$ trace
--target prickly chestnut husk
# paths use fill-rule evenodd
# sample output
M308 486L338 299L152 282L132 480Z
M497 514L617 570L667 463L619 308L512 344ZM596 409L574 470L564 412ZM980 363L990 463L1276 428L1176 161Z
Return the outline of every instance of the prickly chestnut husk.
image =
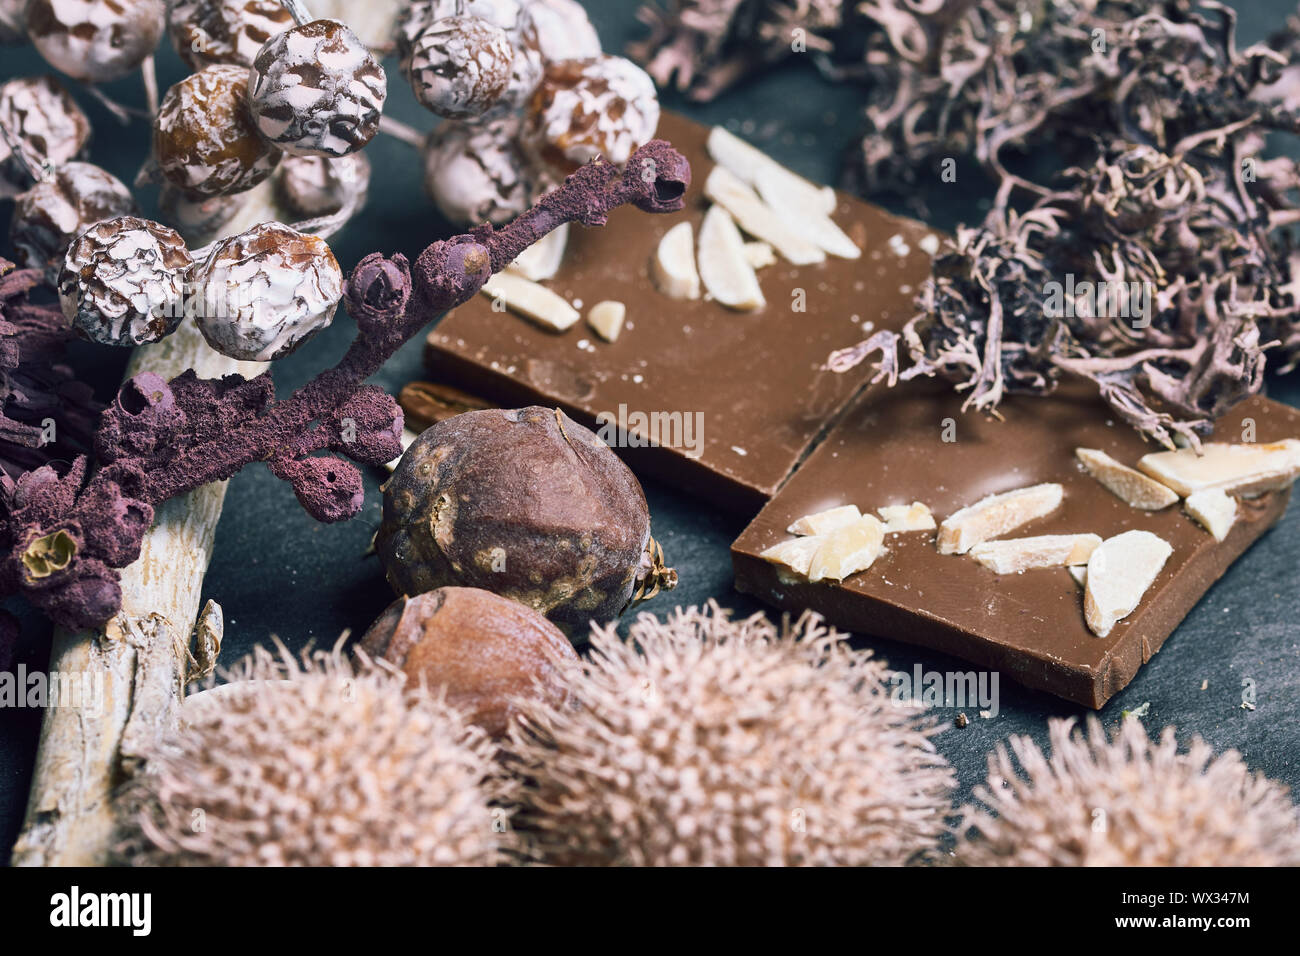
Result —
M496 739L506 734L517 710L516 700L533 697L558 706L568 697L562 663L578 659L569 642L557 627L531 607L482 589L448 587L397 600L369 627L359 646L373 659L383 659L404 672L412 684L423 683Z
M595 434L556 410L536 406L515 410L492 409L468 412L433 425L409 448L384 490L384 517L375 544L394 592L410 596L446 586L479 587L519 601L546 615L572 638L585 640L592 622L603 623L617 618L632 602L675 584L676 573L663 566L661 553L651 534L645 495L632 472Z

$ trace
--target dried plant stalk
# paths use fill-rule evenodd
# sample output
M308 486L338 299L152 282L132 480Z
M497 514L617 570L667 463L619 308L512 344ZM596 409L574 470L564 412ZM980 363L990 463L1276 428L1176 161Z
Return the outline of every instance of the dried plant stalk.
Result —
M13 852L12 865L102 866L107 860L113 822L109 796L131 771L140 754L162 733L174 729L190 659L189 645L227 484L218 481L166 502L157 510L155 523L144 539L140 558L121 573L122 611L100 631L55 631L50 661L51 672L102 681L103 696L92 716L86 707L60 707L52 697L47 706L24 826ZM137 349L127 370L127 377L150 370L168 379L192 367L204 378L236 373L251 377L262 370L259 365L234 361L210 349L193 323L186 323L163 342Z

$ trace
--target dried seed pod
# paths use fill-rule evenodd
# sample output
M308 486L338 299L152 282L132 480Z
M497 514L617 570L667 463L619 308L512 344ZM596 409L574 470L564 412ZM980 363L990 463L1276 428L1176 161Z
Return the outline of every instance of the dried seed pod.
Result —
M572 636L584 637L591 623L615 620L637 596L675 584L675 573L662 566L659 549L650 535L650 520L643 492L633 473L597 436L555 409L532 407L515 410L491 409L466 413L431 426L408 449L384 490L384 516L375 544L395 593L411 595L450 585L484 588L534 607Z
M364 204L370 181L371 171L370 162L362 152L342 157L285 156L274 180L277 201L296 216L306 218L332 215L350 204L357 206Z
M270 176L282 154L261 136L246 108L249 71L239 66L218 64L204 68L169 88L154 123L153 140L154 158L166 180L195 197L206 197L244 192Z
M385 660L401 669L413 685L421 682L493 737L503 737L516 713L519 699L532 697L560 707L568 695L557 663L578 658L563 633L538 612L518 602L478 588L447 587L395 601L369 628L359 645L372 658Z
M50 75L12 79L0 86L0 184L0 198L22 191L31 186L31 174L51 170L80 156L85 152L91 133L89 120L58 79ZM9 141L16 145L21 155L13 156Z
M195 264L188 275L198 301L194 317L203 336L214 349L228 356L245 361L270 361L288 354L331 322L342 294L343 274L329 246L320 238L298 232L281 223L268 222L217 243L204 261Z
M514 140L519 121L513 115L479 125L450 121L439 124L427 139L424 148L424 187L443 215L456 225L474 225L487 221L498 225L511 221L527 209L532 199L549 181L532 168Z
M520 0L430 0L412 3L399 25L396 36L402 69L422 103L439 115L456 116L440 111L443 100L451 110L459 108L451 88L482 89L481 95L493 100L488 109L475 115L487 120L506 116L526 103L541 79L543 66L536 28L529 13L529 4ZM483 75L491 72L494 85L499 71L495 66L489 70L479 57L488 57L496 64L502 58L495 38L501 30L511 50L508 77L500 94L489 94ZM416 51L424 34L436 24L453 17L460 22L439 28L420 58L426 65L416 74ZM459 32L464 32L464 39L456 39Z
M407 76L418 101L435 114L452 119L469 119L481 116L497 105L506 91L511 77L514 55L510 39L505 30L481 18L471 17L450 17L434 22L416 38L408 63Z
M255 124L265 138L286 152L298 155L339 157L361 150L377 133L386 95L386 73L372 53L346 25L336 20L316 20L279 33L268 41L255 58L249 76L249 108Z
M134 216L121 216L94 225L73 242L66 255L58 285L61 308L78 333L89 340L108 345L133 346L159 341L174 330L183 316L184 273L192 261L183 239L171 228Z
M530 101L520 139L535 159L566 175L600 155L615 165L624 164L634 151L653 138L660 112L653 81L643 70L622 57L605 56L550 63Z
M30 0L25 10L25 24L29 38L43 58L61 72L83 82L96 83L118 79L137 69L156 48L164 28L165 0Z
M165 220L197 245L222 232L224 227L244 208L245 198L239 195L204 197L190 195L169 182L164 182L159 193L159 206Z
M25 38L24 12L26 5L26 0L0 0L0 44L20 43Z
M575 0L532 0L528 8L529 14L535 24L540 52L545 62L600 57L603 52L599 37L584 8Z
M137 212L137 205L127 186L99 167L89 163L69 162L58 167L50 177L39 182L16 199L10 229L10 237L20 263L25 267L43 269L55 275L71 242L97 222Z
M502 863L517 841L507 812L492 805L494 799L510 800L513 783L494 773L496 749L481 730L468 725L460 714L432 696L407 687L402 676L369 664L354 669L336 655L318 654L298 665L285 651L277 657L261 647L232 675L236 681L186 698L179 729L164 736L150 752L142 771L117 798L116 861L137 865L306 866L493 865ZM194 828L194 808L203 807L205 826Z
M168 6L167 28L176 51L192 71L217 63L251 66L254 58L265 43L274 35L293 26L294 21L287 8L277 0L171 0Z

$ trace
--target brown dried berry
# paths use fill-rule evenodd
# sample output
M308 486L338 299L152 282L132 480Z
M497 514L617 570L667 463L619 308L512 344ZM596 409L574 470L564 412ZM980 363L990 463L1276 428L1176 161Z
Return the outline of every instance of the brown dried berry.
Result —
M122 216L95 224L69 247L57 285L64 314L82 337L106 345L133 346L159 341L174 330L183 316L184 273L192 261L183 239L172 228L133 216Z
M555 409L534 408L472 411L433 425L411 445L384 489L384 517L375 542L390 584L398 594L412 595L451 585L480 587L527 604L547 616L572 637L585 638L591 623L615 620L636 598L675 584L675 573L663 567L653 538L644 493L632 472L596 435Z
M167 22L169 34L178 53L192 71L217 63L250 66L257 53L272 36L291 27L294 21L287 8L277 0L172 0L168 8Z
M29 38L38 51L52 66L75 79L92 83L106 82L123 77L135 70L156 48L164 28L165 0L30 0L26 8L25 23Z
M75 159L84 153L91 134L89 120L61 83L51 75L13 79L0 86L0 177L0 199L30 187L32 174L40 176L45 172ZM21 156L13 155L9 142L16 144Z
M268 177L281 159L281 153L258 133L245 104L249 71L239 66L218 64L202 69L169 88L154 124L153 142L154 156L164 177L172 184L194 196L226 195L245 191Z
M51 175L16 198L10 228L10 237L20 264L28 268L39 268L56 275L70 243L96 222L137 212L136 202L127 186L100 167L88 163L68 162L58 167Z
M622 57L604 56L597 58L549 63L543 78L533 95L519 140L536 160L566 175L600 155L615 165L623 165L635 150L652 139L661 114L653 82L643 70Z
M373 54L347 26L336 20L320 19L289 29L271 38L256 56L249 75L249 110L263 137L284 151L298 155L340 157L360 150L378 133L386 92L386 74Z
M417 100L434 114L453 119L468 119L482 116L497 104L506 92L511 78L514 53L509 37L504 29L478 17L449 17L433 23L417 37L410 56L406 72Z
M559 664L566 659L576 661L578 657L561 631L538 612L518 602L478 588L446 587L393 602L365 633L360 646L372 659L381 658L401 669L412 683L423 682L431 692L445 694L446 701L493 737L504 736L516 712L515 699L529 697L554 706L561 706L568 695Z
M189 278L196 298L195 319L201 333L213 349L238 360L267 362L290 353L331 322L343 292L343 277L339 264L325 241L276 222L267 222L216 244L205 260L191 268Z

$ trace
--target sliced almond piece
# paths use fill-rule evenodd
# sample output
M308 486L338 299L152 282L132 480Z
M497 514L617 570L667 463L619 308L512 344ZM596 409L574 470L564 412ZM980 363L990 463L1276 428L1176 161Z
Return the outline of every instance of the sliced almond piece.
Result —
M849 504L806 515L798 519L788 527L787 532L798 535L819 535L827 533L854 522L863 516L856 505Z
M1131 614L1155 580L1173 550L1167 542L1151 532L1134 530L1106 539L1093 552L1088 562L1084 598L1084 614L1088 626L1098 637L1107 637L1116 623Z
M1049 535L984 542L971 549L970 555L982 565L999 574L1019 573L1031 569L1085 564L1102 539L1096 534Z
M501 272L492 276L481 289L482 294L496 301L501 301L507 309L532 320L544 328L554 331L565 331L580 319L580 314L562 297L544 286L511 272Z
M756 270L764 268L775 264L777 260L773 248L769 243L761 241L751 241L744 244L745 255L750 265Z
M830 218L808 205L804 193L790 176L770 167L757 170L755 185L762 200L778 213L795 233L829 254L846 259L858 259L862 250Z
M1279 442L1263 444L1204 443L1201 455L1191 448L1148 454L1138 461L1138 468L1185 497L1198 491L1217 488L1229 494L1250 497L1287 487L1300 475L1300 439L1288 439Z
M1178 502L1179 496L1171 488L1134 469L1122 464L1106 453L1097 449L1075 448L1076 456L1090 474L1105 487L1131 507L1146 510L1159 510Z
M1235 521L1237 513L1237 501L1221 489L1214 488L1192 493L1185 499L1185 506L1188 513L1220 542L1224 540Z
M1071 576L1080 587L1086 587L1087 573L1087 565L1072 565L1067 568Z
M823 538L816 536L809 536L791 539L779 543L760 553L760 557L772 563L781 565L792 570L801 576L807 577L813 557L824 542Z
M1030 521L1054 511L1064 498L1061 484L1045 483L990 496L951 515L941 523L936 543L939 552L944 554L965 553L981 542L1002 536Z
M699 275L712 298L726 307L742 311L752 311L763 307L765 301L755 273L745 256L742 239L729 213L722 206L710 206L700 229L698 254L699 258Z
M807 265L823 262L827 256L822 250L796 233L782 216L761 200L751 187L719 165L711 171L704 184L704 194L731 214L738 226L753 237L770 243L780 256L795 265Z
M813 557L808 572L808 579L812 582L828 579L839 581L870 567L883 549L884 525L872 515L863 515L855 521L820 537L822 542Z
M605 300L595 304L587 313L587 323L601 338L608 342L614 342L618 339L626 317L626 308L623 302L612 300Z
M688 221L683 221L669 229L659 242L652 263L652 275L657 288L666 295L675 299L699 299L701 294L699 273L696 268L693 225Z
M838 204L838 198L833 188L816 185L783 166L762 151L720 127L713 127L707 140L706 147L712 159L743 181L751 185L756 185L759 172L765 170L771 174L787 177L790 181L789 190L798 193L802 198L804 208L817 210L824 215L832 215Z
M894 505L881 507L876 510L884 522L886 534L915 531L932 530L936 528L936 522L929 507L918 501L908 505Z
M569 224L565 222L526 249L506 268L532 281L540 281L552 278L556 275L562 263L567 243Z

